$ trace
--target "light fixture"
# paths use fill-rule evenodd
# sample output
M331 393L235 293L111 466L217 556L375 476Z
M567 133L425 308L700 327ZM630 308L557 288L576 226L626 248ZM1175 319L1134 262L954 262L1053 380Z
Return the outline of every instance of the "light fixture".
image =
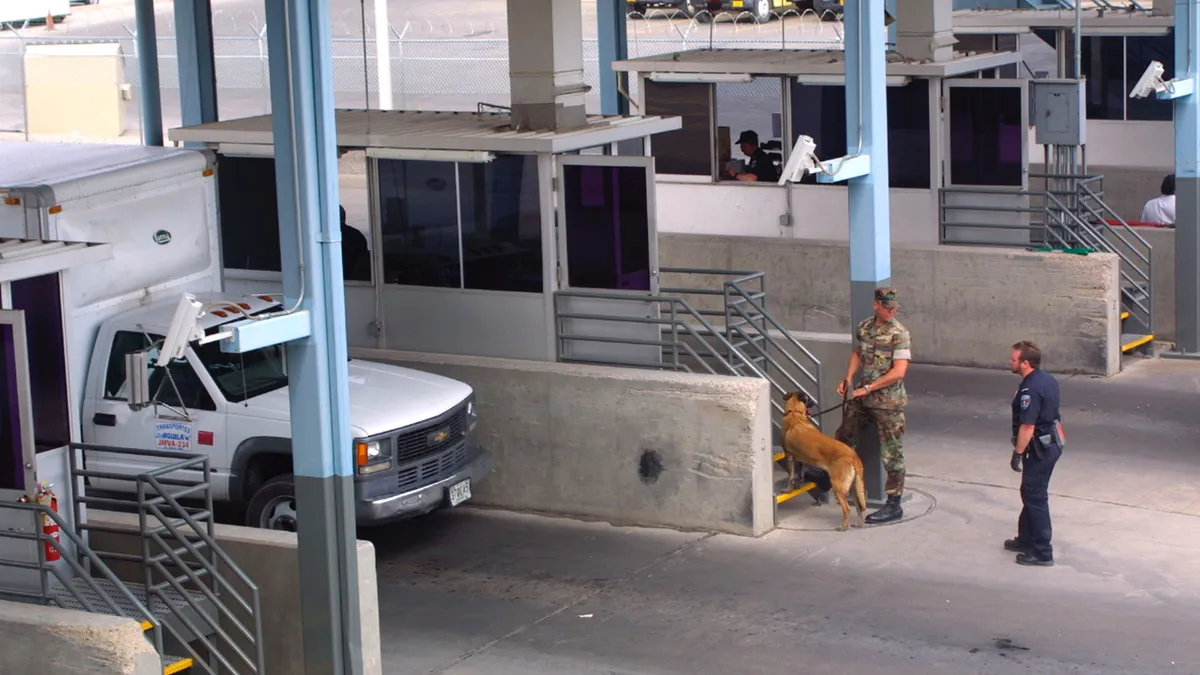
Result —
M384 159L444 162L479 163L487 163L495 160L495 155L491 152L475 150L446 150L424 149L390 148L367 148L366 153L368 157Z
M651 72L648 77L651 81L660 82L689 83L749 83L754 78L748 73L700 73L678 72Z
M797 75L796 80L797 84L806 85L833 85L844 86L846 82L845 76L836 74L808 74L804 75ZM894 75L885 77L885 82L886 86L905 86L910 82L910 78L906 76L896 76Z

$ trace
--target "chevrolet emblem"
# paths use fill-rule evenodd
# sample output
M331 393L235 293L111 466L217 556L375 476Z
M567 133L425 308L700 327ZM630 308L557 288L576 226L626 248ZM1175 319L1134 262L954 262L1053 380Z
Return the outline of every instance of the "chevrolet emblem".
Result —
M438 444L443 442L449 438L450 433L448 429L444 429L432 434L429 438L429 442L432 444Z

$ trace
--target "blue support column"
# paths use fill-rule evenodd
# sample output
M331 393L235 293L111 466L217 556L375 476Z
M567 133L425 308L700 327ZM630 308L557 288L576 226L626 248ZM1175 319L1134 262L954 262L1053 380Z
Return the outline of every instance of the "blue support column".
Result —
M266 0L277 184L285 297L288 305L310 312L311 335L288 343L292 441L297 512L303 645L307 675L362 675L360 611L358 601L356 531L353 498L354 455L350 437L344 290L341 260L336 128L334 115L330 0Z
M612 62L628 59L627 18L627 0L597 0L599 71L602 115L627 115L629 111L628 101L618 91L618 74L612 68Z
M863 0L844 4L847 122L847 156L866 155L869 159L869 171L848 181L850 231L851 326L873 315L874 288L890 285L890 217L886 95L885 0ZM857 449L864 463L868 499L874 503L884 498L884 476L877 435L872 424L861 432Z
M141 122L144 146L163 146L163 130L161 94L155 18L153 0L135 0L136 24L136 47L140 82L139 95L141 111Z
M174 7L176 43L180 89L182 126L188 126L218 121L217 94L212 19L211 0L174 0Z
M1200 358L1200 172L1198 166L1200 135L1200 43L1200 0L1175 0L1175 37L1176 80L1191 80L1191 92L1174 99L1176 199L1176 355Z

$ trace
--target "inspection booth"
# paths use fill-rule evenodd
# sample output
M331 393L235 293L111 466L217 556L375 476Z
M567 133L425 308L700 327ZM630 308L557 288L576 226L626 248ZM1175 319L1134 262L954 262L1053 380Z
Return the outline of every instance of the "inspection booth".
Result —
M613 67L638 81L637 112L648 115L675 115L683 118L682 129L654 136L649 147L657 168L660 232L775 237L848 241L849 225L846 183L819 184L810 175L799 185L732 181L725 172L731 160L745 160L736 143L743 131L754 131L779 167L786 163L798 134L813 137L820 160L836 159L857 150L847 147L845 60L842 50L697 49L616 62ZM939 240L939 187L968 186L983 188L973 199L986 201L988 187L1026 187L1028 155L1024 129L1029 126L1027 81L1014 72L1021 55L1006 49L956 52L952 60L920 63L889 52L886 74L892 240L897 243L936 244ZM998 202L1012 202L1014 196L994 196ZM963 238L974 234L962 227ZM1005 216L1019 221L1019 213Z
M336 119L341 198L346 217L342 250L352 255L356 238L370 253L345 260L348 341L350 346L549 361L556 360L555 292L573 288L648 294L657 290L655 162L643 152L649 135L680 129L680 119L667 116L589 116L585 127L554 131L513 130L508 112L440 112L337 110ZM259 292L282 288L271 115L172 129L170 140L205 144L216 152L224 284L228 292ZM648 303L636 311L653 312Z
M1175 73L1174 18L1159 11L1105 11L1085 8L1081 13L1080 74L1085 80L1086 144L1082 149L1083 168L1087 174L1102 175L1106 202L1127 220L1139 220L1143 203L1158 195L1161 178L1174 170L1173 101L1150 98L1130 98L1131 91L1152 61L1160 61L1169 77ZM954 12L954 31L960 45L974 49L1001 48L1021 51L1020 72L1033 79L1073 76L1075 51L1075 19L1073 11L1008 10L1004 11L969 10ZM1045 158L1031 130L1029 137L1031 172L1042 173Z

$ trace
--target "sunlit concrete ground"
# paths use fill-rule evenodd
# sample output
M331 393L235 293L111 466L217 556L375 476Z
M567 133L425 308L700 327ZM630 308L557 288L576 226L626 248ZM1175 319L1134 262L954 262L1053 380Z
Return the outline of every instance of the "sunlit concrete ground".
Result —
M803 672L865 674L1200 673L1200 552L1198 483L1200 364L1156 360L1137 362L1115 379L1063 378L1063 407L1071 442L1051 484L1057 567L1019 567L1000 543L1015 532L1019 477L1009 469L1008 404L1017 380L1006 372L915 366L909 380L908 484L935 500L927 513L904 523L841 533L832 531L838 509L797 499L811 530L780 529L760 539L630 528L468 508L362 534L378 547L384 673L499 674L503 673L656 674Z

